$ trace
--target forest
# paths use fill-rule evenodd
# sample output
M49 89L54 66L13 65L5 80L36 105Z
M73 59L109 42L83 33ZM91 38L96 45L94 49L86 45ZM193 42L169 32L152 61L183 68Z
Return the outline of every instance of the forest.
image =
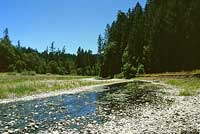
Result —
M4 35L0 41L0 72L21 72L32 71L41 74L48 74L46 73L66 75L67 74L90 75L98 75L105 78L112 78L115 76L129 78L133 78L136 74L147 73L156 73L182 71L194 70L200 68L200 37L199 39L200 31L200 14L199 10L200 4L200 0L169 0L165 1L157 0L148 0L144 8L138 3L131 9L126 12L119 11L116 20L106 26L104 35L99 35L97 43L98 50L97 54L93 54L91 50L84 50L83 48L79 47L76 55L67 53L67 49L65 46L61 49L55 47L55 42L53 41L43 52L39 52L35 49L23 47L22 46L19 40L16 46L10 40L7 27L4 31Z
M8 33L8 29L7 27L4 31L4 37L1 39L0 44L0 72L17 72L27 74L32 74L32 75L36 73L41 74L57 74L64 75L68 74L89 75L97 75L97 66L96 68L97 59L95 54L94 53L93 55L91 50L85 50L80 47L78 48L77 55L73 54L68 54L65 46L64 45L62 49L56 49L54 40L43 52L39 53L36 49L28 48L22 46L19 40L17 44L18 45L13 45L9 37Z
M198 0L168 0L164 1L160 0L148 0L144 10L138 2L133 9L129 9L127 13L119 11L117 15L117 19L110 25L106 26L104 37L99 36L99 54L102 58L101 63L100 76L105 77L112 77L117 74L119 74L127 78L133 77L139 73L156 73L180 71L187 71L200 68L200 52L199 54L200 46L200 11L199 13L200 1Z

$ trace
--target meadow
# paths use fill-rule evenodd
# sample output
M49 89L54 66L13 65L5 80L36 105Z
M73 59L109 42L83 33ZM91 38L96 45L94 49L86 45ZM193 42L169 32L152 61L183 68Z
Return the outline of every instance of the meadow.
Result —
M181 78L177 79L173 78L171 79L169 79L165 81L166 83L177 87L180 91L179 95L182 96L191 96L196 95L200 93L200 79L198 78Z
M200 92L200 70L192 70L194 71L190 71L174 72L170 72L154 74L148 74L140 75L135 79L144 80L150 80L161 81L165 83L173 86L180 90L179 96L191 96L198 95Z
M91 78L88 76L84 76L64 75L50 75L52 74L44 75L35 74L33 75L25 75L17 73L1 73L0 76L0 99L9 98L19 97L36 94L44 93L52 91L61 90L66 90L74 88L76 88L84 86L96 85L98 84L109 83L106 81L94 81L84 80L87 78Z

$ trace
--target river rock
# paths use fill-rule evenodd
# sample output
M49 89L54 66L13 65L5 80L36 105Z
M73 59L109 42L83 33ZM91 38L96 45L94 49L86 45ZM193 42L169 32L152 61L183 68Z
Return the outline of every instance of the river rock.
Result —
M9 134L13 134L15 132L12 130L8 130L8 132Z

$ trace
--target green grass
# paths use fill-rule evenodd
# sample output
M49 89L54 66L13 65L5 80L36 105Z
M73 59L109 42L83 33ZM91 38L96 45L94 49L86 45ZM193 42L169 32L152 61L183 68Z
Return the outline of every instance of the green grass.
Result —
M154 74L142 74L138 76L147 77L158 77L161 76L159 77L166 76L171 76L174 75L174 76L178 75L176 76L181 75L191 75L200 74L200 70L195 70L191 71L187 71L173 72L158 73Z
M96 85L98 84L109 83L105 81L86 81L81 79L86 78L91 78L87 76L76 76L68 75L64 76L58 75L43 75L25 76L17 73L15 74L5 73L1 73L0 76L0 99L14 97L12 96L20 97L30 95L47 92L58 90L65 90L73 88L75 88L83 86Z
M166 80L166 83L171 85L176 86L179 88L180 88L181 92L180 90L180 96L190 96L198 94L200 91L200 79L198 78L186 78L182 79L172 79Z

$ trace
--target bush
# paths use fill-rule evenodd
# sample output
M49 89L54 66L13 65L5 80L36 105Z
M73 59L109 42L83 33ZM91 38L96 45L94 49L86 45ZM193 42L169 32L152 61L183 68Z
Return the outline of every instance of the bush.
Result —
M32 75L31 76L37 75L36 74L36 72L34 71L24 71L20 74L25 76L27 75L28 76Z
M8 72L7 75L17 75L17 72Z
M78 72L74 69L70 71L71 76L72 75L76 75L77 73Z
M57 67L58 73L58 74L63 75L69 74L68 73L65 69L64 67Z
M16 66L12 64L10 66L9 64L8 71L13 72L17 71L16 70Z
M131 68L131 74L132 78L136 76L137 70L133 65Z
M50 61L48 64L48 72L54 74L58 74L58 65L56 61Z
M82 68L78 68L77 71L77 75L83 75L84 74L84 70Z
M137 73L137 69L135 67L128 63L126 63L125 65L124 63L123 70L123 74L125 78L129 79L135 77L136 73Z
M34 71L29 71L29 75L33 75L32 76L36 75L36 72Z
M143 64L139 64L137 70L137 74L144 74L145 73L144 69L144 65Z
M116 78L120 79L124 78L124 74L123 73L119 73L119 74L114 75L114 78Z
M188 90L185 90L181 91L179 95L182 96L192 96L194 94L190 91Z

